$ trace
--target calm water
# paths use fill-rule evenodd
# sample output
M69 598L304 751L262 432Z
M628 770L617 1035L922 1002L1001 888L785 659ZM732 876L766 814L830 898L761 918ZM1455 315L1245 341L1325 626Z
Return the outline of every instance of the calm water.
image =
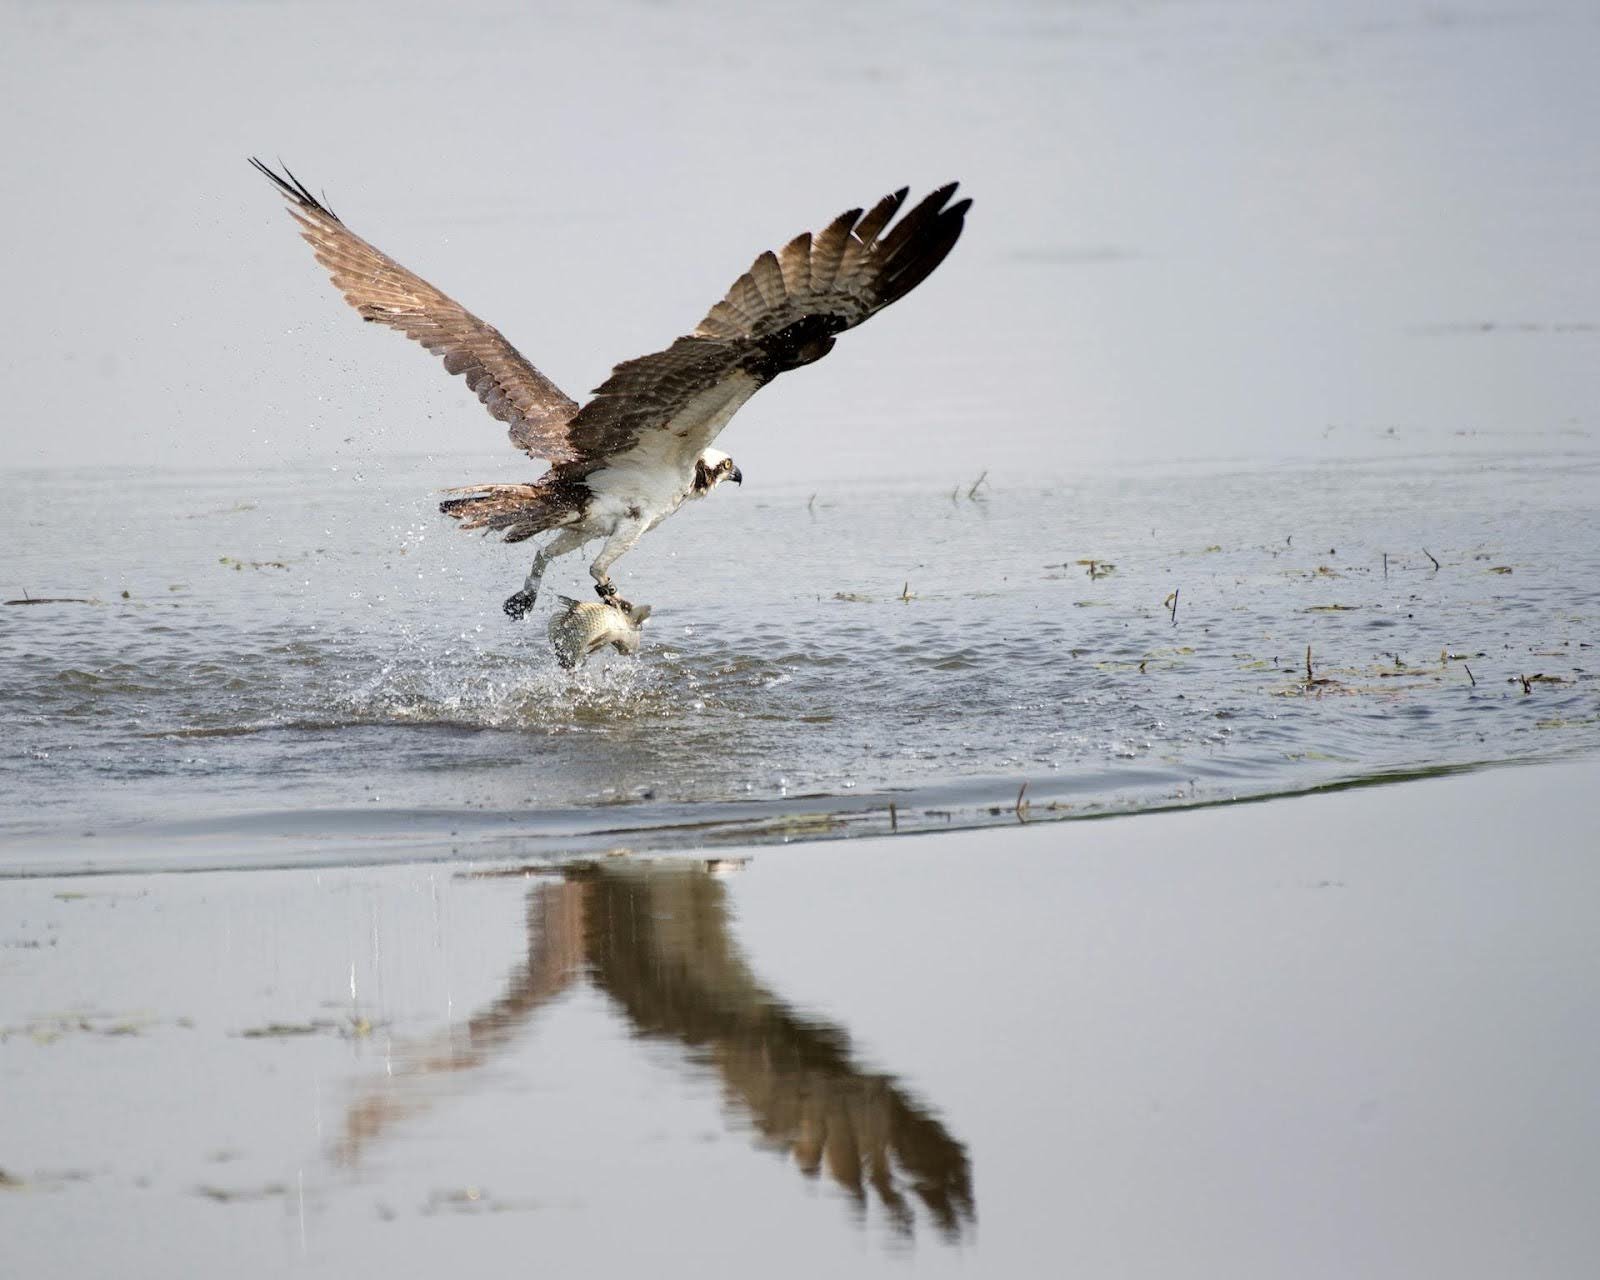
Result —
M75 597L88 602L0 606L0 696L9 729L0 767L0 858L13 870L320 861L777 838L1014 821L1021 786L1031 819L1283 793L1384 774L1569 753L1600 746L1600 456L1572 453L1493 458L1462 454L1305 467L1096 473L1043 489L953 486L804 492L753 482L679 514L619 566L624 592L657 607L638 660L613 657L573 676L555 667L543 630L555 592L586 587L581 558L559 563L533 623L510 624L499 607L526 567L524 550L461 535L432 511L433 489L477 475L472 463L400 462L362 474L331 465L253 474L34 474L16 488L5 518L5 597Z
M1284 1277L1585 1276L1600 1247L1592 1195L1600 1174L1600 1032L1594 1019L1595 769L1589 760L1185 813L757 850L731 860L610 858L552 866L442 864L8 881L0 941L0 1228L14 1275L490 1275L527 1266L580 1276L877 1276L914 1265L916 1275Z

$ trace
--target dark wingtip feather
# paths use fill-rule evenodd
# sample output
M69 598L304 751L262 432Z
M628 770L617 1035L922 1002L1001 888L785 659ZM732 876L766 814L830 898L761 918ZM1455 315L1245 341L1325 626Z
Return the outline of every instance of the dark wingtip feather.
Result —
M897 225L884 242L884 254L879 282L879 304L884 307L905 296L931 274L949 254L963 231L965 215L973 202L966 198L946 208L940 207L956 189L954 182L928 196Z
M854 229L855 236L865 244L871 245L876 242L903 204L909 189L904 187L881 199L867 212Z
M302 208L319 213L338 222L338 217L324 199L320 200L280 161L281 175L253 155L248 162L271 181L283 196Z

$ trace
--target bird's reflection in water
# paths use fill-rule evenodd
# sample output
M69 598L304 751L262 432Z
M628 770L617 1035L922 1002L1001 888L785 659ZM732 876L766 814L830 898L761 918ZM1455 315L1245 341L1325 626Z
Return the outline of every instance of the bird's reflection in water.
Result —
M638 1035L682 1046L687 1058L716 1070L734 1110L748 1117L770 1147L792 1154L802 1172L815 1178L824 1170L865 1209L874 1196L899 1231L910 1234L916 1220L912 1198L919 1200L943 1236L955 1240L975 1219L970 1167L965 1148L889 1076L864 1070L853 1058L847 1034L840 1027L797 1013L756 981L732 937L725 888L709 863L642 863L620 860L572 866L537 884L529 895L527 957L512 970L502 995L474 1016L431 1040L396 1045L392 1073L367 1085L349 1109L336 1157L350 1166L398 1120L429 1105L432 1084L441 1074L471 1071L508 1047L542 1006L577 983L588 982L609 997Z

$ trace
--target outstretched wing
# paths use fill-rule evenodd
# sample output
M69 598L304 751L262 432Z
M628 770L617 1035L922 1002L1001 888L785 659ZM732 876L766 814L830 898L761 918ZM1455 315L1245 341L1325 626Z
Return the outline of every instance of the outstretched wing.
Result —
M660 446L692 456L707 446L749 396L780 373L818 359L832 347L835 335L857 325L910 292L943 261L961 234L970 200L952 201L954 182L933 192L889 227L908 194L904 188L884 198L869 211L847 210L818 234L802 233L777 253L764 252L695 329L663 351L622 363L567 426L568 445L581 459L596 460L650 441L651 433L661 433Z
M291 204L290 211L319 262L328 269L337 288L364 319L393 327L442 357L447 372L461 375L494 417L508 424L512 443L532 456L558 462L572 459L565 428L578 405L533 367L498 331L355 234L285 168L283 177L254 157L250 163L273 182Z

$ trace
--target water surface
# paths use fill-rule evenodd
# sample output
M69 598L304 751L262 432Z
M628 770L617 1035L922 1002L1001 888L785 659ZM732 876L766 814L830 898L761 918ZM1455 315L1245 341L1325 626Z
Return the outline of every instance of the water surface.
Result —
M744 851L732 857L413 865L9 881L0 940L0 1228L19 1274L491 1274L528 1265L573 1274L840 1276L1062 1273L1267 1277L1581 1275L1600 1247L1592 1193L1600 1175L1593 923L1597 805L1591 760L1184 813Z
M617 568L625 592L656 607L638 660L612 656L573 676L555 666L543 629L556 592L587 589L581 556L558 562L536 617L515 625L499 609L524 572L527 551L459 533L433 510L436 489L476 474L454 462L409 460L357 475L330 463L263 473L39 473L7 511L6 599L48 595L65 603L0 605L0 697L11 728L0 764L2 858L10 869L222 865L676 844L1016 821L1274 794L1398 773L1561 754L1599 746L1600 460L1590 453L1495 456L1466 452L1343 464L1103 470L1040 488L961 484L803 491L753 482L680 512Z

